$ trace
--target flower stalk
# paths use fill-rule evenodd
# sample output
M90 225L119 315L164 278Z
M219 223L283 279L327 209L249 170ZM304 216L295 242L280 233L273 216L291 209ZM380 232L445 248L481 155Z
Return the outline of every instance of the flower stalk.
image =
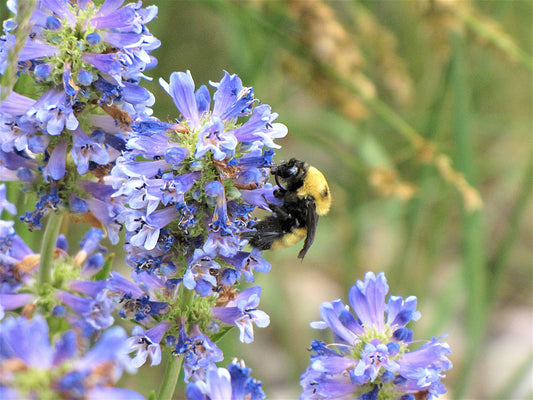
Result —
M164 400L171 399L176 387L177 382L181 369L183 361L183 356L179 355L175 356L171 354L168 360L164 376L159 389L157 397L158 400Z
M60 229L63 218L63 213L57 212L50 212L43 237L40 251L39 274L39 283L41 287L51 281L53 259L56 246L56 242Z

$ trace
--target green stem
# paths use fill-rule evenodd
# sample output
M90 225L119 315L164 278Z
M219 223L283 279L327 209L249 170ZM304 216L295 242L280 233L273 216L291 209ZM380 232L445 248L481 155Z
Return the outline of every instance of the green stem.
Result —
M464 287L467 291L467 302L465 312L465 325L467 341L466 346L468 350L462 363L459 367L458 379L455 386L454 398L463 398L468 388L469 381L474 369L477 356L483 343L487 309L486 280L486 264L483 239L483 224L481 210L470 212L463 210L462 253ZM452 32L452 41L453 56L452 65L452 85L454 96L454 111L453 128L455 144L455 151L457 166L464 175L468 182L475 185L475 173L474 156L471 134L469 127L469 101L468 96L469 90L466 80L466 63L463 39L458 32Z
M165 371L165 374L159 388L157 398L159 400L170 400L175 390L178 379L180 373L183 360L183 356L181 355L176 356L172 354L169 357ZM188 319L187 315L188 315L190 308L195 298L195 294L194 290L189 290L183 285L180 286L177 298L178 303L176 305L181 311L180 324L185 323Z
M511 251L518 235L521 224L524 220L524 214L528 209L529 201L532 191L533 163L533 159L530 155L530 162L526 167L520 186L520 190L508 219L507 230L504 236L497 247L493 257L489 263L489 270L490 278L489 293L496 293L499 287L503 271L505 267Z
M18 5L17 16L14 18L18 26L16 30L16 40L14 46L10 49L8 53L5 72L2 77L0 83L0 102L4 101L7 97L15 84L18 64L18 55L24 46L31 30L30 18L36 5L36 0L26 0L24 1L18 1Z
M47 222L42 241L40 252L39 275L39 283L41 287L45 284L50 283L52 274L52 270L53 258L56 247L57 237L59 233L64 213L52 211L48 216Z
M170 355L165 372L164 376L159 389L157 399L160 400L168 400L172 399L180 372L183 360L183 356L179 355L178 356Z

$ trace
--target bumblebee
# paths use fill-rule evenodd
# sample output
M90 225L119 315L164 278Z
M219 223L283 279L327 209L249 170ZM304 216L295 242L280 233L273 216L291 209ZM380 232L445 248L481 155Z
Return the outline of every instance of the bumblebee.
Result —
M242 232L241 238L247 239L250 245L261 250L275 250L291 246L305 238L303 247L298 254L298 258L303 259L314 240L319 217L328 213L331 205L331 196L328 184L324 176L319 170L305 162L293 158L271 168L271 172L279 188L274 191L274 197L281 200L281 205L270 203L268 205L273 214L254 224L255 231Z

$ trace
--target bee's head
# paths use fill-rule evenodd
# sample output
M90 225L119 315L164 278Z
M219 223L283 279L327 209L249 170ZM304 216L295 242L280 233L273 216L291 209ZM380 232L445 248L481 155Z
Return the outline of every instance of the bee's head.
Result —
M287 182L289 186L293 186L297 182L302 182L309 167L309 166L306 162L302 161L293 158L288 161L285 161L278 165L271 168L271 173L275 176L276 182L278 186L283 187L279 182L279 178Z
M285 161L278 165L271 168L271 173L283 179L289 179L303 176L307 170L309 166L304 162L293 158L288 161Z

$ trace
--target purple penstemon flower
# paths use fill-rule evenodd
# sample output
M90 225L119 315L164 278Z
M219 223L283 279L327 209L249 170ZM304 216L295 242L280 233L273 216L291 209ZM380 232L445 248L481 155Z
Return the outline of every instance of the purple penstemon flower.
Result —
M186 388L186 396L188 400L243 400L247 399L252 400L260 400L265 398L261 382L254 379L250 376L252 370L244 365L244 362L235 360L226 368L218 368L215 366L207 370L205 379L189 383Z
M259 304L260 299L261 287L257 286L246 289L238 294L235 299L231 300L223 307L213 307L211 311L213 316L223 322L230 325L236 325L240 332L239 338L241 342L250 343L253 341L253 326L254 322L258 327L265 327L269 325L270 319L266 313L256 308Z
M136 351L136 354L132 361L133 366L137 368L143 365L146 361L149 355L151 359L151 366L159 365L161 361L161 348L159 344L170 325L170 322L162 322L146 331L140 326L136 326L133 328L132 335L128 340L129 351L131 352Z
M91 255L95 250L104 251L105 249L100 246L99 243L104 236L104 232L102 230L95 228L90 228L79 243L80 249L76 255L74 260L76 264L81 265L89 255Z
M100 144L93 139L89 138L82 130L78 128L73 133L73 139L72 156L74 161L77 166L78 173L81 175L87 172L89 168L89 161L92 161L103 166L109 162L109 155L104 146Z
M36 204L34 212L27 211L24 215L20 217L20 220L28 224L28 228L30 231L34 229L40 229L42 225L41 220L44 216L48 215L51 212L57 212L58 208L62 204L61 200L58 195L58 191L56 187L52 186L49 193L38 193L39 199Z
M137 273L134 275L139 281L135 283L130 281L114 270L108 279L107 286L120 309L119 314L122 318L133 317L137 321L143 321L147 326L152 321L151 316L165 314L168 310L169 306L168 302L151 300L158 298L158 295L167 295L170 291L169 286L165 277L156 277L152 274L144 273Z
M392 296L385 302L388 286L383 272L377 275L367 271L364 281L359 281L350 289L349 300L355 315L339 300L322 304L320 308L322 320L311 324L314 328L322 329L330 328L334 335L334 343L327 345L319 341L314 341L311 348L313 352L310 365L301 377L301 384L304 389L300 397L302 399L351 398L355 397L379 399L382 391L395 398L412 398L417 392L428 392L429 398L436 397L446 391L440 380L444 377L443 372L452 367L446 355L451 352L447 343L434 339L417 350L409 350L412 339L412 332L405 326L409 321L418 319L421 315L416 309L416 299L413 295L403 299L397 296Z
M15 215L17 212L15 205L8 201L6 195L6 186L4 183L0 184L0 215L4 209L11 214Z
M223 360L223 354L216 344L212 342L206 334L201 331L196 323L191 326L189 334L186 333L183 322L180 326L179 334L174 346L174 353L184 357L184 381L196 381L205 379L206 371L216 366L215 363ZM172 341L172 337L168 340Z
M220 264L214 261L210 256L200 249L196 249L189 263L186 271L183 277L183 284L188 289L193 289L201 296L209 296L212 292L212 288L217 285L217 281L215 277L211 272L221 268Z
M239 274L238 279L240 279L240 274L249 282L255 282L253 271L258 271L264 273L269 273L271 266L264 258L260 257L261 251L253 248L251 252L240 251L230 259L228 259L221 257L223 260L234 266L237 273Z
M175 219L179 212L173 207L168 207L166 208L157 210L145 217L143 217L133 226L137 225L135 231L137 232L129 238L131 244L138 247L143 247L147 250L150 250L156 247L159 236L160 230L173 220Z
M110 297L105 288L105 282L102 283L100 290L95 291L88 286L94 282L79 281L75 288L79 291L84 292L92 297L87 297L77 296L62 290L57 290L57 296L59 300L75 312L83 321L87 323L93 328L97 330L103 330L113 325L114 319L111 313L115 308Z
M54 87L48 91L33 105L26 112L23 121L27 120L35 124L44 133L52 136L56 136L61 134L64 128L72 131L78 128L79 123L74 114L72 103L64 91L58 87Z

